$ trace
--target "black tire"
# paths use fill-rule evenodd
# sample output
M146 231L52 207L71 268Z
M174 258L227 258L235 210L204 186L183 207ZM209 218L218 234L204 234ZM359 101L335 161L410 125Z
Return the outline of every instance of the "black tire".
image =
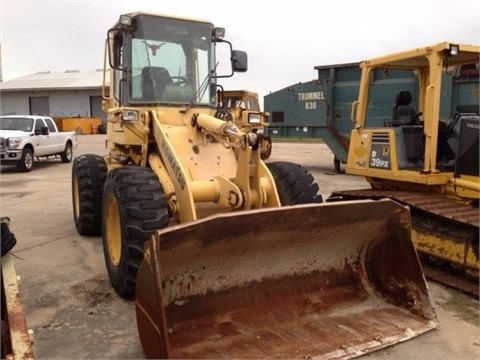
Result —
M33 151L29 148L24 148L22 153L22 157L21 158L17 164L17 167L20 172L29 172L32 170L34 162L34 158Z
M16 245L17 241L14 234L10 231L9 225L11 220L7 217L1 217L0 220L0 226L1 248L1 254L2 258L5 255ZM3 288L3 283L2 286Z
M88 154L75 158L72 168L72 194L73 212L75 224L78 234L86 236L96 236L101 235L102 229L102 208L103 190L108 170L104 158L98 155Z
M156 176L151 169L137 166L128 166L111 170L106 179L103 200L102 215L103 243L105 262L112 286L121 297L127 299L133 298L135 294L136 277L138 269L143 258L144 243L149 240L154 231L169 226L169 216L167 204L163 190Z
M323 201L322 195L318 193L319 189L318 185L314 181L313 176L303 167L301 165L289 162L271 162L266 164L274 179L282 206L291 205L313 203L322 203Z
M334 157L334 167L336 172L339 173L341 172L341 163L339 159L335 156Z
M72 144L68 142L65 146L65 147L64 151L60 154L62 163L69 163L71 162L73 157L73 153Z

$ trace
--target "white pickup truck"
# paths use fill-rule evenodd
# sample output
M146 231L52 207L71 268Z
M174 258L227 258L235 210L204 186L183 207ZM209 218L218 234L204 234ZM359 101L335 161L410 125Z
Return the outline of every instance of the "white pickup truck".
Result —
M6 116L0 116L0 163L3 165L9 163L15 163L19 171L23 172L27 172L32 170L35 158L55 156L60 156L62 163L68 163L72 161L73 155L73 151L77 146L77 137L75 132L59 132L55 123L51 117L31 115L8 115Z

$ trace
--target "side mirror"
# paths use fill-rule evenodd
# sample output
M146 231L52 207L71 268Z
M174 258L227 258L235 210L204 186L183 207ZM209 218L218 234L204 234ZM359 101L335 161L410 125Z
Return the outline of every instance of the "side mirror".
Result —
M41 135L49 135L49 131L48 127L42 127L41 130Z
M232 68L234 72L246 72L248 68L248 57L246 52L238 50L232 50L231 63L232 61Z

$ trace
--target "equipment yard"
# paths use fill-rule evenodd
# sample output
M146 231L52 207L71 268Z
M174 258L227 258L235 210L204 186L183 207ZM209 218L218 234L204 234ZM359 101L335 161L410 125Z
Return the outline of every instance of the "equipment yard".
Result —
M17 238L17 244L13 249L17 273L20 277L20 293L26 316L28 328L33 330L34 343L33 347L34 357L40 359L121 359L144 358L137 331L134 302L122 299L110 285L103 254L101 236L89 237L78 235L73 221L71 190L72 164L60 164L54 159L35 163L35 171L28 174L18 172L15 167L1 166L0 189L2 215L11 218L10 228ZM480 321L478 300L455 290L427 281L439 324L437 328L403 343L364 356L376 359L467 359L480 358ZM364 188L368 186L363 177L335 173L333 155L326 145L319 143L275 143L269 161L291 161L303 165L312 173L324 199L336 190ZM78 146L75 156L87 153L102 155L106 154L104 135L85 135L78 138ZM310 354L303 354L299 357L308 358Z

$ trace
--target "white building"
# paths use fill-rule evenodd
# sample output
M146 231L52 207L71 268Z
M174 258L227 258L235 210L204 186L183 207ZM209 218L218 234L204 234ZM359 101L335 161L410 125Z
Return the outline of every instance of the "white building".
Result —
M103 74L102 70L89 71L68 70L62 73L40 72L4 82L0 82L0 115L20 114L43 115L65 118L71 117L94 118L106 119L106 115L102 109L102 92Z

